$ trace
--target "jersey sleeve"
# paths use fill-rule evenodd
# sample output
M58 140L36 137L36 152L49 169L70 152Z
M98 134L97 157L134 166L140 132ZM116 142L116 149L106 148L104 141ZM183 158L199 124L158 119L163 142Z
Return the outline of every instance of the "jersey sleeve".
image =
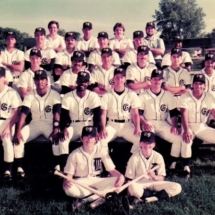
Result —
M129 160L127 164L126 172L125 173L125 177L131 179L133 179L137 176L135 175L136 163L137 163L135 158L137 157L134 155L132 155Z
M132 99L131 104L131 108L139 108L141 105L140 100L136 93L135 92L131 92L131 97Z
M24 56L24 52L19 50L18 49L18 53L17 58L18 62L23 61L25 60Z
M165 45L163 39L159 38L158 41L158 48L165 50Z
M106 171L110 171L115 169L115 166L112 160L106 150L102 149L102 158L101 158L103 163L106 170Z
M157 170L157 174L160 175L164 176L165 177L166 176L166 172L164 160L162 155L157 153L157 157L156 162L159 166Z
M135 75L133 71L133 66L131 65L127 68L126 73L126 80L130 80L135 81Z
M49 49L49 53L48 58L51 59L55 58L56 57L56 53L53 49Z
M24 88L28 88L28 80L25 72L24 72L20 75L17 86L20 88L20 87Z
M155 64L155 61L153 55L151 51L149 51L149 62Z
M30 62L30 53L31 49L29 49L25 52L24 57L25 60Z
M171 64L170 54L168 53L163 56L161 65L162 67L165 66L170 66Z
M184 63L193 63L189 53L188 52L184 52L183 64Z
M126 61L127 63L131 63L130 54L129 55L130 51L127 51L124 56L122 60L125 64Z
M55 91L52 92L54 92L53 97L54 97L53 104L53 105L57 104L61 104L61 99L60 94Z
M114 52L113 53L113 64L116 65L121 65L120 59L118 53Z
M92 99L93 98L91 103L90 106L91 104L91 109L93 109L97 107L101 106L101 102L100 98L96 93L92 92L89 93L93 95Z
M14 90L12 91L13 95L12 102L11 104L12 108L18 108L21 104L22 102L20 97L18 93Z
M109 99L109 95L108 97L109 93L107 93L105 94L101 97L101 109L106 110L108 110Z
M134 48L133 41L131 39L127 39L128 42L127 47L128 49L131 48L133 49Z
M65 49L66 47L65 41L63 37L61 35L60 38L60 44L62 47L62 49Z
M31 108L32 101L34 98L33 99L33 95L31 92L27 94L24 99L22 103L22 106L27 106L25 107Z
M56 56L55 60L55 64L63 65L62 64L62 57L61 53L57 53Z
M68 93L66 94L65 94L62 100L62 108L63 108L67 110L71 109L70 108L70 100L69 95L71 94Z
M168 95L168 108L169 110L173 110L173 109L177 108L177 103L172 93L166 91L166 92Z
M144 97L145 93L142 93L139 95L140 105L139 109L141 110L144 110L145 108L145 101Z
M70 86L69 79L70 81L69 75L67 71L64 71L60 78L60 85L63 86Z
M182 95L179 100L178 102L178 106L179 108L183 108L188 109L188 104L189 104L186 94L184 95Z
M96 65L96 52L94 51L92 52L91 52L87 61L88 64Z

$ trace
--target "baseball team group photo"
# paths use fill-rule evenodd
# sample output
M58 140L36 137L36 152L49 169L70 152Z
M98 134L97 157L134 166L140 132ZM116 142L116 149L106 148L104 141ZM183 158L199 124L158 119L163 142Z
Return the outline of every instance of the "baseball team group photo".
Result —
M154 7L155 15L151 14L148 19L140 20L128 30L129 22L121 18L127 15L116 9L117 21L101 25L93 19L92 13L78 21L78 29L71 25L64 30L61 26L66 18L66 8L64 16L57 15L45 22L33 22L34 30L28 33L22 33L11 25L0 27L0 135L1 139L0 156L0 214L106 214L116 215L143 214L212 215L215 210L215 161L215 33L215 29L210 33L205 32L204 8L198 5L199 1L182 0L180 3L172 0L156 0L158 5ZM81 2L72 4L73 8L83 6ZM132 3L124 4L125 10ZM106 13L111 2L107 0L107 6ZM131 37L126 36L128 31L131 33ZM6 7L4 0L0 3ZM148 6L153 4L148 2Z

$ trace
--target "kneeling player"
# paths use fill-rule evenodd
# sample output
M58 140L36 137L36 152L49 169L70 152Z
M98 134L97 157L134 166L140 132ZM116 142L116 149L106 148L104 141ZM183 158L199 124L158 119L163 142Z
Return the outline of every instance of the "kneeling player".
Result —
M101 191L120 186L124 183L124 176L116 170L114 165L106 150L105 150L98 145L100 144L96 144L96 134L97 132L95 127L91 126L85 126L82 130L81 139L83 146L75 150L69 155L64 171L67 175L69 177L76 179L80 183L82 183L87 186L92 186ZM102 199L99 199L99 196L95 195L88 196L91 192L75 184L70 182L69 180L65 180L63 186L65 193L69 196L77 198L81 198L86 197L83 202L87 202L96 200L102 202ZM102 162L106 170L110 173L111 177L105 178L101 178L100 176L103 170L102 167Z
M132 156L129 161L127 167L125 175L129 179L134 179L140 176L145 174L143 178L137 182L132 184L128 188L130 195L136 197L136 202L140 201L145 200L145 202L150 202L159 200L174 196L180 193L182 188L180 184L174 182L164 181L166 174L164 161L162 155L157 152L153 150L155 146L155 136L153 132L147 131L142 131L140 141L140 146L141 150L137 153ZM147 173L155 164L160 165L156 171Z

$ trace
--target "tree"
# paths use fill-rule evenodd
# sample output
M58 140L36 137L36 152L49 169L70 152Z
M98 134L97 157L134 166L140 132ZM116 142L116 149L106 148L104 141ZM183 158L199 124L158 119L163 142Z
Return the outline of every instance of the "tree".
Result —
M10 31L14 31L15 32L17 37L16 42L16 46L17 48L22 50L23 48L23 38L29 38L30 36L29 34L24 32L25 33L22 33L16 29L10 28L4 28L0 27L0 49L4 49L6 45L5 40L5 36L6 32Z
M215 28L213 28L211 33L208 33L203 36L210 38L214 38L215 40Z
M205 24L203 18L205 15L202 8L197 6L196 0L179 0L181 1L173 0L161 0L159 4L159 10L155 10L155 15L153 15L153 17L157 23L158 29L158 31L161 31L162 37L166 40L172 39L174 36L179 35L186 39L187 38L194 38L198 37L198 36L205 27Z

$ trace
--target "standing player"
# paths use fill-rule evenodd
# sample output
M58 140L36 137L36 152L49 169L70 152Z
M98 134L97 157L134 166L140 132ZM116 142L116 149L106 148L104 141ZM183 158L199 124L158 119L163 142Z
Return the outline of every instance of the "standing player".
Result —
M137 53L138 47L143 45L145 46L149 46L148 42L144 38L144 36L143 31L134 31L133 33L133 37L134 49L131 50L126 52L122 60L124 62L122 63L127 63L132 64L136 62L137 62ZM148 61L155 64L155 61L152 53L151 52L150 50L149 52L149 57Z
M144 91L144 89L145 89L149 88L150 84L150 79L152 70L156 69L156 67L155 65L148 62L149 56L149 48L146 46L142 46L144 45L140 46L139 45L137 52L137 62L129 66L128 67L126 71L126 77L127 83L129 88L133 90L138 94Z
M136 197L134 202L137 203L143 201L147 203L154 201L166 199L174 196L179 194L182 189L180 184L173 182L168 181L164 181L166 175L165 164L162 155L157 152L153 150L155 146L155 136L153 132L147 131L142 131L140 139L140 148L141 148L139 152L135 154L129 159L125 175L125 177L131 180L136 178L140 176L149 171L155 165L159 165L158 170L147 173L142 179L135 183L129 186L128 189L130 195Z
M14 160L14 154L13 147L12 138L14 134L15 126L14 126L16 122L18 119L18 108L21 104L21 100L17 92L13 89L12 88L5 85L6 77L5 78L6 74L5 68L1 67L0 68L0 100L1 104L0 113L0 133L3 147L4 151L4 157L5 169L4 178L10 180L12 179L12 163Z
M88 58L91 52L98 48L99 48L99 46L98 41L96 37L92 36L92 23L90 22L85 22L84 21L82 30L83 34L84 34L82 40L81 38L77 45L77 49L84 52L86 57Z
M117 171L113 163L106 150L105 150L98 145L100 144L96 144L96 139L97 131L95 127L91 126L84 126L82 130L81 139L83 146L75 150L69 155L64 171L68 177L73 178L77 180L77 182L82 183L88 186L92 186L99 190L105 190L123 185L124 181L124 176ZM73 184L68 180L64 180L63 188L66 194L73 197L77 198L81 198L86 197L82 202L77 202L76 205L80 206L82 203L96 200L97 201L91 204L92 205L96 203L96 205L104 203L104 199L99 198L96 194L89 196L91 192L75 184ZM102 164L104 164L105 169L110 173L111 177L102 178L100 177L103 170Z
M122 23L116 23L113 28L114 33L115 37L111 39L110 40L109 46L111 49L119 54L121 60L123 58L125 53L129 50L134 48L133 43L131 39L128 39L124 37L125 27Z
M140 119L142 125L144 130L153 132L160 137L169 142L172 143L171 154L172 158L172 162L175 162L175 159L179 157L181 153L177 150L180 149L182 140L180 135L178 135L179 132L177 128L177 116L178 112L175 100L171 93L163 90L161 88L163 80L163 71L154 69L151 75L151 84L150 89L147 90L139 96L141 103L141 105L139 109ZM171 125L166 121L169 114L171 118Z
M54 158L55 162L54 166L58 164L58 156L55 152L56 137L59 131L59 126L61 106L61 102L60 95L55 91L51 89L47 86L48 82L47 78L47 74L45 70L39 70L35 72L34 78L36 89L29 93L25 97L21 107L21 113L17 129L14 136L14 151L15 157L18 162L18 172L20 173L20 177L24 177L25 175L23 168L24 147L26 143L42 134L47 138L52 138L53 146L53 152L57 157ZM32 115L32 121L27 125L25 125L25 121L26 117L30 112Z
M52 70L53 68L56 55L55 51L52 49L47 47L46 40L46 32L44 28L39 27L37 28L36 28L34 33L36 42L36 46L32 48L34 48L36 48L40 50L42 56L42 60L41 67L46 70L51 82L51 84L53 83ZM30 56L31 48L25 52L25 58L26 64L25 68L28 69L30 66Z
M108 35L106 32L100 32L99 31L98 36L99 49L94 50L90 55L87 62L88 62L89 66L89 71L92 71L95 67L100 66L102 65L101 54L101 50L104 48L108 48L108 42L109 44ZM113 65L115 66L119 66L121 63L119 57L119 55L115 52L113 52Z
M160 68L161 68L162 55L163 55L165 51L165 47L163 39L159 38L158 39L155 35L156 32L155 27L155 23L153 22L149 22L146 24L146 28L145 28L147 36L145 38L148 42L150 50L152 53L154 57L156 64L157 67Z
M102 95L111 90L113 85L113 81L114 71L115 67L112 64L113 60L112 51L110 48L104 48L101 50L102 66L98 66L97 68L92 71L92 77L96 83L94 90L98 95Z
M2 65L7 69L7 73L6 78L9 83L12 82L15 88L17 87L17 83L20 75L23 71L24 67L24 53L16 48L16 39L17 41L16 33L12 31L7 31L5 36L6 42L6 49L2 51L1 50Z
M182 56L180 62L180 66L183 68L187 69L189 72L191 69L191 67L193 63L189 53L184 51L182 51ZM164 55L162 59L162 63L161 64L162 68L167 68L165 67L171 66L171 53L168 53ZM177 36L173 38L172 44L172 48L182 49L182 41L183 41L181 37L179 36Z
M99 121L100 115L100 99L97 94L86 89L89 85L90 81L90 73L82 71L77 74L77 88L74 90L66 94L65 95L62 100L62 124L61 128L63 136L58 146L59 150L58 154L60 155L62 160L61 167L63 168L67 159L69 151L69 145L70 141L77 140L81 135L81 131L84 126L89 125L93 125L98 128L100 120ZM68 119L72 122L68 124Z
M169 91L175 95L177 96L187 92L190 87L191 83L191 77L189 72L185 69L181 67L182 50L178 48L173 48L171 51L171 66L168 67L164 69L164 89Z
M48 43L47 46L52 49L54 49L56 52L63 51L61 50L65 49L65 45L64 38L62 36L58 35L59 25L60 24L56 21L50 21L48 24L49 33L46 37Z
M137 97L136 93L132 91L125 87L125 81L126 83L125 74L126 70L122 68L118 68L114 70L114 76L113 81L114 79L113 89L109 92L104 95L101 99L101 120L100 143L102 147L108 148L108 143L117 137L122 137L133 144L131 151L133 154L139 147L140 124L139 114L138 113L138 109L140 106L139 98Z
M182 95L179 101L179 107L181 111L182 116L182 120L183 134L182 132L183 141L181 147L181 156L183 159L184 165L184 169L185 173L189 174L190 170L189 163L192 153L191 147L194 136L195 136L204 141L211 143L215 143L215 129L208 127L206 123L211 112L215 119L215 100L213 96L205 92L205 83L206 83L204 74L195 74L193 80L193 90L186 94Z

